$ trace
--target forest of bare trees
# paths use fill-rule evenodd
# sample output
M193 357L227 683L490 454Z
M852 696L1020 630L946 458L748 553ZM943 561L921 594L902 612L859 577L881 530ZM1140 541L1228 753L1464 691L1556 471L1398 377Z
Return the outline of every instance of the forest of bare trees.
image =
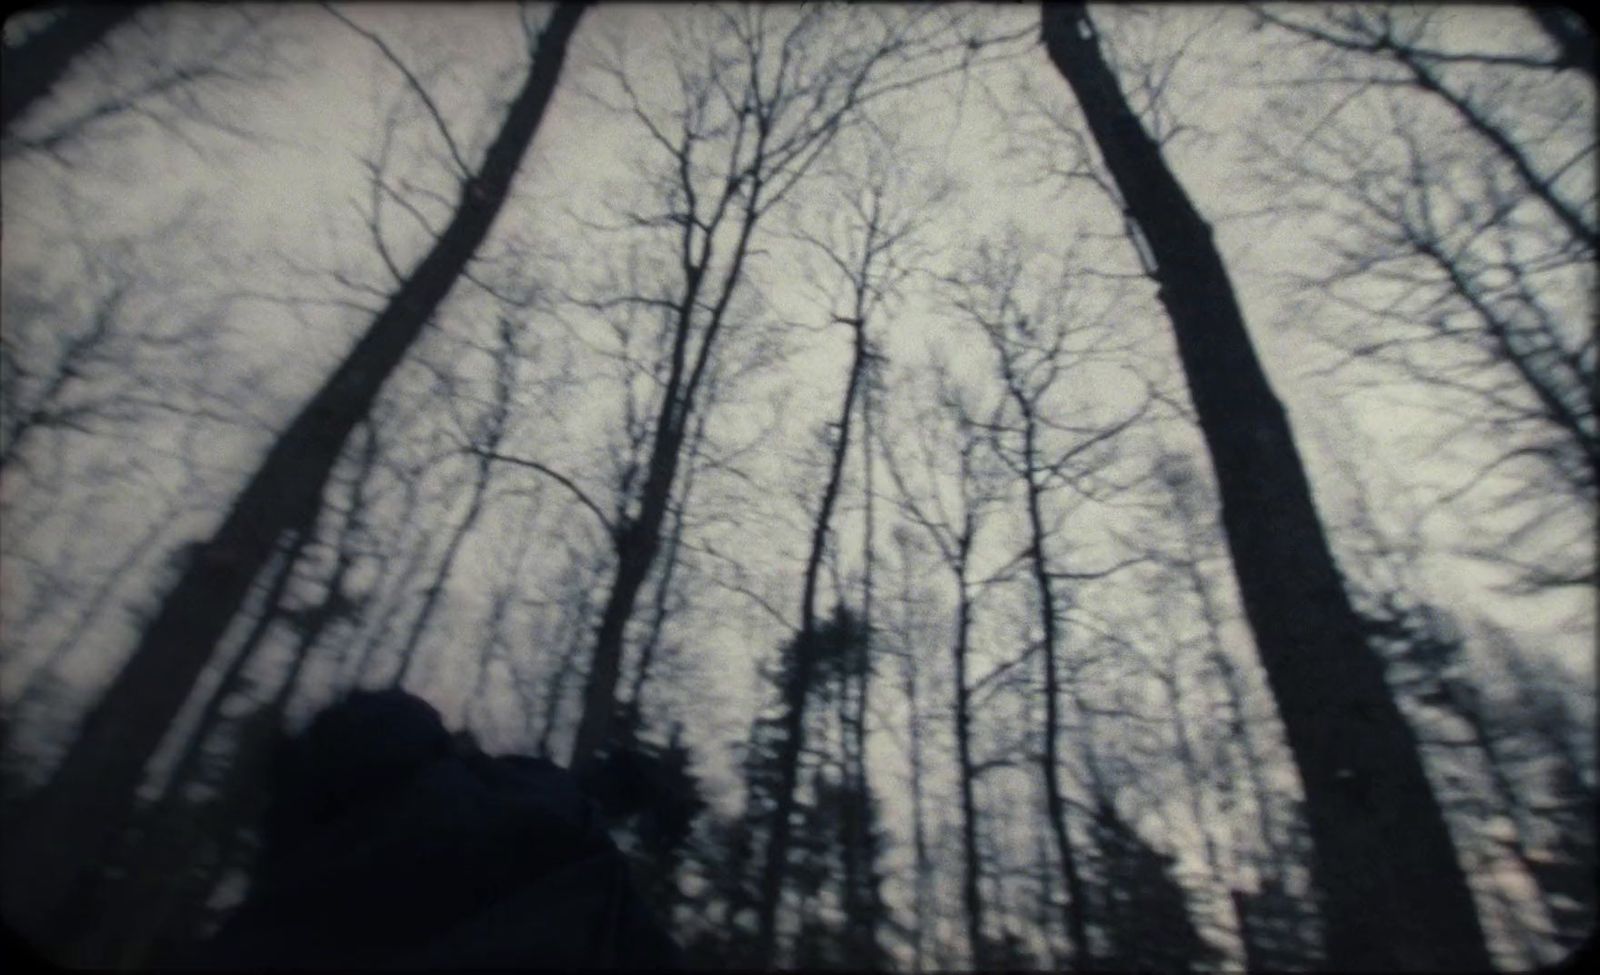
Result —
M5 22L0 361L0 912L11 935L65 964L140 969L187 957L255 889L284 737L351 689L401 688L427 700L473 748L550 760L587 778L624 755L653 791L606 821L643 899L693 968L1142 971L1523 969L1561 962L1593 937L1596 894L1596 509L1600 462L1593 294L1597 227L1594 35L1565 7L1364 5L619 5L567 3L39 6Z

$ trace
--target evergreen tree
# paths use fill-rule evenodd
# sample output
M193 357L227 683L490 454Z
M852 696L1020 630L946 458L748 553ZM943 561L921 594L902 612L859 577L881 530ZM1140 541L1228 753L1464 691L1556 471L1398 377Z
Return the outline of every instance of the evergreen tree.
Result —
M876 803L860 778L840 769L845 765L807 755L789 816L791 835L785 845L784 896L793 899L797 921L789 964L806 969L877 969L889 964L878 937L886 910L881 894L882 837ZM746 793L742 825L723 829L722 839L729 844L718 872L728 920L721 963L733 963L744 936L739 921L760 887L761 877L752 873L745 844L759 835L765 845L784 785L785 735L784 714L762 715L754 721L742 764ZM793 682L804 680L804 696L813 703L806 716L806 738L817 752L842 739L849 729L829 727L840 709L835 706L859 671L859 655L865 651L868 631L855 612L840 606L808 636L801 633L783 645L777 665L765 677L776 689L794 692ZM854 870L845 870L851 837L864 837Z
M1185 892L1172 873L1174 859L1154 848L1131 828L1108 803L1101 802L1090 828L1097 860L1096 920L1102 943L1093 967L1099 969L1121 971L1189 972L1213 967L1219 959L1216 950L1202 938L1190 913Z

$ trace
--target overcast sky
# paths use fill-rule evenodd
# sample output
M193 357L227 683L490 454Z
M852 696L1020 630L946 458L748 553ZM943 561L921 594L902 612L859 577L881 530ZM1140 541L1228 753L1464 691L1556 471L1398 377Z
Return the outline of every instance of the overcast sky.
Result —
M200 539L276 430L337 361L366 321L358 311L324 301L291 310L260 295L369 300L329 281L334 267L382 285L359 210L369 193L361 160L378 146L381 114L399 97L399 79L370 44L312 5L273 8L268 28L283 37L275 80L218 102L248 140L199 126L184 144L156 126L127 124L65 162L33 157L8 159L3 173L7 310L57 277L68 288L87 262L62 243L77 235L83 255L106 254L113 238L131 239L131 260L161 284L135 310L150 322L171 314L203 324L213 344L182 376L184 396L227 399L236 413L199 435L197 484L160 457L128 459L126 434L155 449L178 447L182 422L160 415L114 437L65 438L22 477L7 473L0 596L3 692L8 701L63 633L75 632L102 577L155 525L168 551L182 538ZM1437 405L1389 387L1370 390L1316 376L1330 356L1284 277L1326 260L1317 219L1275 210L1282 196L1253 169L1252 139L1276 125L1269 102L1308 60L1235 6L1097 7L1094 15L1119 53L1154 60L1185 49L1164 96L1165 114L1190 130L1168 145L1169 159L1216 233L1264 364L1292 419L1326 522L1348 520L1357 479L1378 497L1390 532L1420 518L1425 542L1423 584L1438 603L1490 617L1593 689L1594 593L1574 589L1515 599L1499 594L1505 574L1463 554L1496 519L1471 505L1431 505L1497 446L1459 441L1444 453L1423 452L1439 423ZM1053 151L1030 102L1076 120L1065 86L1038 45L1010 45L1016 56L969 74L944 78L873 107L907 147L906 198L919 201L936 180L951 177L959 190L927 212L928 272L957 268L976 243L1012 228L1044 245L1038 273L1048 282L1077 234L1076 259L1096 270L1136 276L1139 267L1113 208L1088 185L1042 178L1039 160ZM601 4L580 25L565 73L490 246L524 237L562 287L576 287L614 252L583 224L637 193L641 168L659 164L635 124L600 103L612 92L596 63L619 44L640 78L662 77L661 36L692 7ZM813 491L820 474L802 467L842 391L849 336L816 301L818 267L787 259L759 264L766 313L819 326L796 341L781 370L762 377L718 416L718 434L729 444L760 437L746 467L765 488L740 537L724 524L705 536L746 558L759 587L793 615L807 512L788 492ZM517 83L525 54L515 9L501 5L357 4L347 14L383 38L426 80L468 159L478 158ZM763 691L756 671L782 638L772 620L729 594L700 589L713 602L674 622L681 669L662 699L683 712L707 773L727 785L733 769L728 745L744 738ZM492 510L462 552L438 637L425 645L427 690L452 721L461 719L477 668L475 630L514 556L528 510L510 501ZM926 275L886 309L874 332L898 370L943 354L974 382L989 372L988 352L953 317ZM564 385L550 405L528 404L505 449L582 471L587 446L617 414L613 386ZM1085 304L1148 339L1145 378L1182 389L1152 286L1137 278L1117 292L1090 293ZM601 375L605 331L595 319L557 309L561 322L535 317L536 373L565 361L576 376ZM131 645L139 617L121 609L99 613L61 662L68 680L87 690L108 675ZM1530 21L1511 7L1453 6L1443 37L1468 49L1511 52L1541 48ZM420 187L416 206L441 223L451 178L423 157L443 146L413 105L396 153ZM457 294L456 314L415 355L458 366L468 388L490 371L453 341L482 335L483 297ZM891 826L903 832L908 814L897 705L886 703L872 755ZM47 622L20 621L36 597L39 565L89 566ZM167 578L155 557L141 562L112 588L118 606L144 606ZM547 508L531 528L545 544L594 536L576 509ZM1114 413L1133 385L1125 369L1085 376L1079 394ZM432 522L399 526L404 545L439 544L454 509L442 480ZM498 748L528 747L510 703L474 724ZM36 124L91 98L106 81L89 71L66 82ZM392 206L388 233L402 267L422 252L428 237ZM228 10L196 5L175 21L175 37L214 35ZM850 500L837 533L847 570L859 566L859 500ZM996 33L1027 28L1037 10L993 5L982 12ZM983 631L976 651L987 667L1010 653L998 631ZM165 239L150 232L189 203L190 218ZM500 471L501 489L533 488L534 473ZM1004 559L1003 527L984 559ZM9 342L37 341L38 329L15 329ZM1024 777L994 786L1028 795ZM1250 653L1246 633L1234 626L1239 653ZM531 573L546 587L554 572L536 566Z

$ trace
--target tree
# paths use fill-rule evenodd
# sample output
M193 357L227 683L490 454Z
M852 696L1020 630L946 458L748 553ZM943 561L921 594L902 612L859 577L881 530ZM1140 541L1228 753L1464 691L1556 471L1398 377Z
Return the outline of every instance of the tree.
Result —
M1389 682L1418 732L1436 781L1442 782L1441 801L1475 866L1470 871L1485 918L1496 915L1491 943L1500 958L1512 958L1512 942L1520 952L1515 964L1545 963L1564 957L1582 938L1595 901L1593 840L1585 824L1593 819L1594 790L1581 771L1586 762L1557 727L1568 727L1563 700L1547 696L1547 680L1510 633L1484 619L1451 608L1428 566L1429 549L1420 534L1421 512L1405 507L1401 489L1389 478L1378 491L1372 465L1363 470L1340 458L1337 463L1349 510L1335 537L1350 568L1352 600L1387 668ZM1400 520L1400 531L1386 527L1390 519ZM1538 896L1526 894L1530 882Z
M893 636L890 652L897 658L907 713L906 749L909 768L911 799L913 867L912 917L910 928L913 972L923 972L932 915L933 852L929 836L925 778L928 761L924 725L928 679L918 655L925 638L928 595L917 582L919 575L916 568L927 551L907 524L897 524L892 531L898 569L892 621L884 630Z
M661 234L661 244L675 252L674 280L612 297L610 302L653 309L663 317L671 352L650 434L648 456L630 515L614 525L616 565L596 634L571 764L580 765L607 745L621 672L625 633L641 589L660 550L661 532L685 440L709 371L718 358L735 295L747 288L748 264L760 222L793 191L846 127L855 123L859 106L910 83L904 68L945 49L944 23L924 10L905 17L881 11L838 12L812 7L769 18L766 12L742 7L737 14L716 10L710 36L685 39L699 48L676 59L676 85L684 101L662 113L652 111L620 63L608 67L629 113L639 120L653 146L666 154L660 181L663 199L652 213L628 214L628 226ZM828 24L849 41L824 53L817 36ZM722 52L701 69L689 69L707 50Z
M1316 224L1330 251L1327 269L1297 274L1319 336L1340 355L1328 368L1422 391L1439 421L1428 437L1429 451L1449 448L1462 466L1443 500L1480 503L1486 513L1472 520L1491 532L1495 543L1476 546L1478 557L1510 568L1525 589L1594 585L1594 550L1584 526L1600 492L1600 414L1591 303L1597 224L1595 189L1583 165L1594 145L1565 131L1593 102L1593 80L1565 70L1581 62L1563 45L1551 60L1527 20L1563 25L1560 11L1452 11L1348 8L1313 17L1261 9L1260 20L1317 60L1295 72L1296 96L1272 100L1278 130L1257 140L1271 180L1292 212L1316 211ZM1489 54L1453 38L1464 29L1503 34L1513 52Z
M139 12L141 4L71 6L52 13L52 19L15 43L5 45L3 95L0 99L0 129L9 134L13 124L23 117L36 100L47 95L66 72L72 61L101 42L108 33Z
M27 572L9 576L4 616L9 648L4 689L7 707L39 712L67 657L79 654L84 636L105 620L108 597L142 581L138 568L158 561L184 529L188 505L203 484L190 447L248 416L249 404L205 390L197 364L216 352L216 324L226 311L195 282L195 254L184 247L153 247L153 241L204 233L208 227L189 203L151 232L116 232L96 240L89 230L92 205L68 187L62 203L73 224L60 239L44 235L21 241L4 290L5 329L0 336L0 518L5 519L5 552L28 558L61 523L69 523L94 544L77 554L69 547L50 562L27 561ZM152 515L125 546L115 523L84 521L111 500L159 485L159 494L146 500ZM100 496L73 513L60 502L80 481L93 481ZM141 449L121 450L112 465L93 457L93 445L142 441ZM140 436L145 424L175 421L171 435ZM95 568L108 553L118 556L107 572ZM70 618L71 626L50 634L50 622ZM37 250L43 265L30 262L23 250ZM173 470L173 454L181 458L181 471ZM82 610L67 608L82 598Z
M1072 840L1060 775L1062 608L1057 585L1104 576L1108 571L1070 572L1059 569L1048 554L1047 496L1066 486L1090 494L1089 481L1105 476L1113 458L1108 447L1145 412L1142 404L1126 417L1101 424L1087 416L1078 424L1066 424L1057 416L1062 390L1084 376L1084 367L1105 356L1105 334L1093 316L1076 304L1073 283L1063 280L1046 286L1049 297L1028 305L1021 241L1014 237L995 248L985 243L951 282L954 305L983 334L994 356L1005 403L986 424L992 448L1021 486L1028 534L1025 557L1037 601L1044 704L1043 746L1039 759L1049 822L1068 897L1063 904L1065 930L1070 934L1075 969L1089 968L1088 901ZM1077 412L1092 414L1092 407L1084 403Z
M380 443L369 419L349 460L347 499L333 538L309 538L276 566L253 622L206 704L157 797L139 810L123 845L124 859L104 884L106 899L76 950L79 962L114 967L144 967L195 937L205 902L227 870L237 865L243 835L250 831L267 806L268 758L309 656L331 628L357 615L363 609L361 596L349 592L348 575L358 556L356 538L371 514L367 509ZM260 659L269 634L278 626L290 630L295 637L287 671L264 702L257 704L255 692L266 682ZM308 548L331 546L333 558L316 598L296 604L289 591L309 570ZM246 701L241 717L226 714Z
M284 79L285 41L292 37L294 20L264 8L238 7L223 12L172 4L84 5L63 3L31 15L48 22L30 31L27 14L14 19L23 38L5 48L6 121L0 134L0 154L9 163L46 159L77 175L96 165L105 148L144 127L204 158L209 151L202 134L232 135L246 144L258 143L257 134L239 122L242 93L260 94ZM13 101L30 102L12 118Z
M1208 969L1216 960L1214 951L1200 935L1188 910L1185 891L1171 874L1173 859L1152 847L1120 817L1114 808L1103 800L1095 810L1091 832L1095 845L1097 919L1104 943L1091 964L1096 970L1182 972Z
M511 396L516 385L516 366L519 356L516 346L517 325L509 317L501 316L498 326L499 345L496 352L491 406L471 437L475 463L466 509L450 535L433 581L425 591L418 614L398 652L399 663L390 685L399 688L412 670L418 649L440 600L463 543L484 513L491 475L491 463L506 433Z
M986 966L985 905L981 885L983 867L978 838L980 832L979 809L974 785L981 771L973 749L973 688L995 676L991 673L978 681L969 678L975 604L986 580L974 577L974 548L982 525L1000 497L997 473L986 450L987 435L962 389L943 367L934 368L938 405L921 418L920 454L932 484L923 494L912 487L901 460L885 441L882 451L906 517L926 533L941 563L948 572L956 590L951 657L953 668L953 719L956 742L962 860L962 900L970 963L979 968ZM937 471L933 457L949 449L956 457L955 471ZM950 474L954 506L948 505L938 473ZM931 426L950 439L940 442L927 432Z
M5 911L20 928L45 939L72 892L123 820L147 761L263 566L292 539L308 532L321 506L323 489L352 429L363 419L382 386L455 283L494 223L555 86L568 43L584 7L578 4L559 5L539 40L524 84L476 173L464 177L454 218L349 354L279 437L210 539L197 549L121 671L86 718L76 740L47 785L6 832Z
M799 230L800 237L822 255L839 277L845 309L832 309L831 322L852 329L851 356L837 419L829 423L827 474L811 525L809 550L803 572L798 640L805 646L815 640L820 575L840 498L856 412L867 422L875 356L868 329L907 272L900 259L917 221L891 198L895 176L881 156L869 150L865 186L843 195L848 224L843 232L823 236ZM846 809L839 818L844 834L843 884L849 955L859 961L877 956L875 920L881 913L867 860L870 791L865 772L866 704L870 677L871 619L864 621L865 634L839 688L842 709L847 707L854 684L854 714L842 711L842 723L854 723L845 739L847 775L855 780L837 792ZM812 681L809 657L801 655L792 686L785 688L784 744L779 756L780 786L766 853L759 919L763 957L771 957L776 928L776 914L786 867L788 835L801 754L805 746L806 696ZM864 613L870 612L870 576L865 582ZM865 543L868 573L872 543L870 525ZM871 444L867 443L862 457L869 463Z
M882 968L885 963L873 919L852 918L852 911L882 912L876 896L879 866L875 807L870 792L862 796L846 752L843 761L829 761L828 746L849 736L848 721L829 721L838 705L847 702L855 668L870 636L858 614L840 605L828 618L817 621L808 637L797 634L782 647L779 664L768 676L778 693L778 712L756 719L745 761L747 780L746 816L755 835L767 834L755 882L755 956L770 966L776 956L776 929L769 943L762 933L762 902L769 876L765 853L773 848L770 836L780 822L774 814L789 788L787 807L791 828L785 835L784 887L777 893L791 892L799 920L788 963L798 967ZM802 732L817 760L805 761L792 748L793 687L800 679L810 682L803 695L811 703ZM835 878L848 881L831 890ZM773 908L774 929L780 918Z
M1097 34L1082 4L1045 7L1042 26L1048 54L1073 91L1143 246L1147 248L1219 484L1223 522L1246 611L1302 779L1314 847L1316 882L1323 895L1329 963L1361 971L1416 967L1482 969L1489 964L1484 938L1454 845L1421 761L1415 737L1399 711L1347 595L1322 530L1286 416L1256 358L1228 275L1209 228L1128 106L1099 51Z

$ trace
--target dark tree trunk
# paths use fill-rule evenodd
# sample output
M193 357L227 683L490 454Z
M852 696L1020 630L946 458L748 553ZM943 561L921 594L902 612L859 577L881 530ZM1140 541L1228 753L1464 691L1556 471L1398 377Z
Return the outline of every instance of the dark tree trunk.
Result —
M247 672L266 636L282 615L282 602L308 538L298 537L273 573L257 617L203 709L160 795L137 814L133 840L119 881L97 881L96 916L77 919L83 926L74 938L70 962L88 967L115 967L125 952L136 951L159 933L160 908L169 900L172 891L188 882L198 850L213 838L199 830L205 815L187 793L190 786L202 782L207 751L225 720L222 709L245 687Z
M20 120L35 102L49 93L66 71L72 61L103 40L108 33L137 13L143 4L67 6L53 21L15 46L7 46L0 71L0 130L8 134L16 121Z
M624 725L630 735L636 735L642 726L643 716L643 693L652 675L656 653L660 650L665 624L670 612L669 605L672 583L678 561L684 527L684 513L690 493L686 490L673 516L672 526L668 532L663 560L663 568L656 586L651 610L649 634L640 646L639 658L630 686L628 698L622 709Z
M72 623L72 627L52 648L23 683L14 706L18 710L33 706L42 688L48 686L66 655L83 645L85 635L99 622L107 611L120 604L111 599L117 587L132 577L136 566L158 553L158 543L173 527L183 509L181 496L169 503L115 565L107 571Z
M862 617L864 637L857 649L851 673L856 685L850 729L853 785L847 794L855 805L850 829L845 838L847 852L860 873L849 889L847 925L852 934L857 964L876 964L879 957L878 929L884 912L874 868L872 825L872 798L866 762L867 728L875 642L874 609L875 530L872 451L872 383L870 374L862 375L866 385L860 396L865 529L863 544ZM867 360L869 353L863 329L858 331L857 353L864 369L871 369Z
M475 177L465 183L455 216L428 253L346 358L274 444L209 542L202 545L147 627L134 653L88 716L53 778L6 832L4 908L7 919L29 934L49 942L52 920L124 822L147 761L196 682L255 579L289 530L308 530L315 519L328 477L353 428L365 418L383 385L442 302L490 230L547 106L583 5L558 5L539 42L526 80Z
M685 528L685 518L693 492L696 459L704 440L707 414L703 410L699 415L688 447L690 458L681 493L672 514L672 525L667 534L663 565L656 587L651 613L649 634L640 647L639 660L630 685L629 697L623 708L624 723L630 734L637 734L643 719L643 694L651 677L656 654L660 648L665 625L671 611L669 604Z
M1028 514L1031 537L1029 559L1039 598L1043 645L1045 727L1042 769L1050 826L1061 863L1068 896L1063 908L1065 924L1072 942L1071 957L1073 970L1086 971L1091 967L1087 929L1087 896L1070 835L1066 806L1060 782L1058 737L1060 722L1057 648L1059 643L1054 594L1044 548L1045 528L1042 509L1041 488L1037 481L1036 424L1025 396L1014 395L1024 413L1024 465Z
M592 659L584 690L583 709L568 766L576 768L590 761L609 742L615 707L615 690L621 676L624 635L641 590L659 551L663 524L683 436L669 429L664 439L657 439L640 515L620 528L616 534L617 565L596 633Z
M1273 821L1270 798L1272 794L1266 783L1265 760L1255 745L1253 735L1246 722L1245 688L1241 678L1223 647L1221 622L1200 567L1199 554L1185 535L1186 557L1179 567L1195 596L1207 631L1208 658L1222 682L1228 703L1228 730L1232 745L1238 749L1251 787L1261 840L1277 869L1282 869L1286 854Z
M817 588L833 513L840 492L856 399L862 382L865 360L865 324L859 317L852 323L855 330L854 355L845 393L827 481L814 524L802 590L800 631L796 640L793 665L784 690L785 705L779 754L779 787L763 862L758 909L758 959L763 966L771 964L775 947L777 911L788 860L790 832L801 753L804 749L805 714L815 655Z
M985 947L980 855L977 840L977 811L974 789L975 772L971 744L970 690L967 678L967 662L971 621L971 596L967 589L966 574L966 558L972 535L970 525L960 541L958 584L957 630L953 647L955 692L955 725L961 810L962 814L961 833L963 856L962 894L971 965L977 969L984 968L987 954Z
M907 693L910 704L910 747L911 781L913 812L913 844L915 860L914 915L913 947L914 959L913 970L920 973L924 968L925 926L929 917L930 886L932 863L926 833L924 803L922 746L916 680L914 671L907 679Z
M913 894L913 928L911 934L914 972L923 972L932 864L927 838L923 783L924 765L921 730L923 718L918 682L916 651L912 638L912 580L915 576L906 547L902 546L900 552L900 571L897 651L903 658L902 680L907 702L913 850L915 867Z
M112 889L121 895L98 925L103 940L79 958L88 966L127 969L149 968L162 946L188 943L198 932L195 926L219 877L230 865L241 834L257 823L267 804L270 752L308 656L328 626L355 610L343 584L354 561L353 542L366 507L365 489L377 455L377 439L369 421L360 448L348 513L335 544L338 553L321 602L297 613L285 610L283 598L310 536L299 537L276 572L258 618L201 717L160 796L142 816L145 826L124 879ZM229 719L223 713L228 702L248 689L246 666L254 659L268 631L281 620L299 631L289 668L270 701L246 717ZM220 768L207 774L207 746L221 739L221 727L233 723L233 748ZM209 784L215 797L198 803L185 794L190 784Z
M587 641L586 623L590 617L593 604L591 579L598 576L599 572L588 566L579 568L575 558L570 571L578 574L577 585L567 592L565 600L572 623L563 634L565 646L556 661L554 669L546 681L542 707L529 710L543 715L542 726L535 744L535 753L548 759L552 754L551 743L559 724L567 686L574 674L580 654Z
M1531 4L1527 9L1558 51L1558 66L1580 70L1593 78L1596 73L1596 41L1592 28L1586 29L1583 18L1574 8L1557 5Z
M687 265L683 293L676 311L676 329L670 371L659 409L645 483L642 489L638 515L612 526L617 565L597 630L592 658L584 689L583 707L568 767L576 768L585 764L609 743L616 705L616 688L621 676L625 631L642 588L661 546L661 532L698 392L735 289L739 283L760 209L763 182L759 170L752 178L730 264L705 325L692 364L690 352L695 313L710 264L713 233L704 236L697 264ZM757 160L764 158L766 133L763 129L754 154ZM685 253L689 252L693 221L685 224Z
M1158 295L1171 319L1181 360L1218 479L1223 523L1248 618L1302 779L1314 849L1314 874L1322 894L1329 964L1341 970L1485 970L1490 964L1472 896L1413 736L1385 682L1382 664L1366 643L1314 509L1310 488L1285 416L1255 355L1229 278L1207 226L1126 103L1100 50L1083 4L1045 5L1042 30L1048 53L1073 90L1127 208L1155 258Z

